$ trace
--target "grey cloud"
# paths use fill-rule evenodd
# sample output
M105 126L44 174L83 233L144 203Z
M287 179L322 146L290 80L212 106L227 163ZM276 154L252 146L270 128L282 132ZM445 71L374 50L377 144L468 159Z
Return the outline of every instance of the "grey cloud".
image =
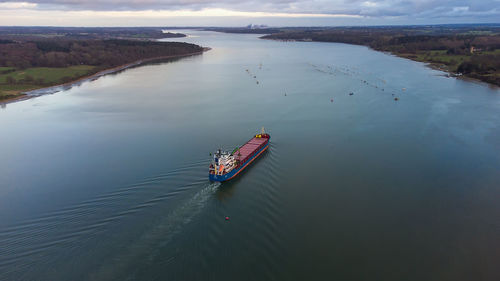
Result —
M206 8L220 8L251 12L279 12L305 14L310 13L357 15L367 17L399 17L422 18L457 17L479 17L484 16L500 18L499 0L405 0L288 0L155 0L7 0L0 0L0 2L26 2L38 4L36 9L79 10L110 11L137 10L178 10L182 9L199 10Z

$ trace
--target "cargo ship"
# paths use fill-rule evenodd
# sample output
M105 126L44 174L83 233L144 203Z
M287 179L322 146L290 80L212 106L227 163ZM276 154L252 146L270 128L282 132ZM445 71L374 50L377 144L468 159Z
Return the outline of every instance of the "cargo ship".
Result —
M256 135L240 147L238 147L231 152L223 151L220 149L215 152L213 156L213 160L209 168L209 180L214 181L221 182L229 180L235 177L264 152L269 146L270 134L266 134L263 128L261 133Z

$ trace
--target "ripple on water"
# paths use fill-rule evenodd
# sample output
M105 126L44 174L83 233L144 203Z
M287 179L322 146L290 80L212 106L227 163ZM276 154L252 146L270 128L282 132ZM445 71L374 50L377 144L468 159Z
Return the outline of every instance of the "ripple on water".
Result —
M99 247L110 247L111 256L101 259L97 265L82 269L82 279L102 280L128 278L135 276L153 276L154 272L140 273L147 268L165 268L175 277L193 277L188 269L195 263L202 272L213 272L211 280L228 273L226 268L214 266L228 237L234 241L223 250L223 256L230 257L236 251L241 252L248 248L251 254L259 257L260 272L270 280L277 276L277 263L284 252L280 234L280 219L283 215L280 184L279 148L274 145L265 153L238 178L222 185L208 182L206 174L207 160L194 162L174 170L159 174L74 205L7 228L0 232L0 243L4 246L0 255L0 279L8 279L13 276L21 276L26 279L41 277L63 278L73 274L67 269L57 272L49 271L52 265L61 264L61 260L76 253L90 256L94 253L103 252ZM126 223L137 217L141 220L147 219L152 221L142 224L133 224L135 229L126 229ZM185 255L180 250L187 242L196 255ZM235 214L236 222L227 222L223 218L230 213ZM120 229L125 228L128 243L124 243ZM111 241L116 237L116 242L101 242L102 236ZM185 230L195 220L197 227ZM189 241L183 236L188 231Z
M207 185L206 172L206 160L194 162L174 170L147 178L141 181L79 203L3 229L0 233L0 243L2 247L0 254L0 279L7 280L14 276L35 277L42 271L46 271L58 256L58 253L67 251L78 252L77 249L88 246L85 242L96 238L112 226L140 212L144 212L159 204L166 202L173 198L180 197L194 189L201 189L197 194L180 209L174 209L171 214L167 216L167 221L174 221L182 218L190 207L198 207L207 195L213 192L216 185L201 186ZM168 224L159 227L163 229L168 228Z

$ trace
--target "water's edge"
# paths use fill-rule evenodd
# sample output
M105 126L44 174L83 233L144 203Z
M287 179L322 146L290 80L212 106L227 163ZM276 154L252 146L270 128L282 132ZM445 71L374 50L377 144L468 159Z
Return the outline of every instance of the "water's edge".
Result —
M0 102L0 104L7 104L26 100L48 94L53 94L61 91L70 89L75 86L78 86L85 82L89 81L93 81L103 76L119 72L129 68L143 65L154 62L170 59L180 58L193 56L202 54L207 51L212 49L208 47L203 47L203 51L179 55L165 56L151 58L138 60L130 63L107 69L98 72L90 75L84 76L72 81L47 87L40 88L22 92L20 96L7 99Z

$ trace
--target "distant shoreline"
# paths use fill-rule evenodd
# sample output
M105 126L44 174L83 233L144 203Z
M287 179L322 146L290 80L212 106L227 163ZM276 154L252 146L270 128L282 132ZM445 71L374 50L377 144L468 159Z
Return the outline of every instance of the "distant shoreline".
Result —
M83 76L69 82L57 84L50 86L45 86L38 88L34 88L23 92L18 96L0 100L0 104L6 104L26 100L48 94L59 92L61 90L57 88L69 87L70 88L79 84L86 81L91 81L105 75L114 73L136 66L141 65L145 63L167 59L178 58L192 56L201 54L212 49L208 47L203 47L203 51L189 53L185 54L165 56L161 56L157 57L138 60L133 62L118 66L102 70L93 74Z
M492 82L475 77L470 76L466 74L461 74L449 69L449 67L443 64L430 61L421 60L417 60L406 54L402 54L395 52L379 50L375 49L370 46L350 43L340 42L316 41L309 39L288 39L268 38L260 37L259 39L275 41L288 42L304 42L327 43L332 43L345 44L359 46L364 46L378 52L386 53L397 57L410 60L415 62L419 62L425 64L425 66L432 69L441 71L447 73L447 77L451 77L471 82L471 81L476 82L484 83L489 86L492 87L500 88L500 86Z
M434 26L390 26L330 27L316 28L298 27L282 28L280 32L261 36L260 39L266 39L284 41L340 43L365 46L377 51L418 62L425 63L428 67L446 72L448 77L457 77L457 78L483 82L494 87L500 87L500 49L498 43L500 39L500 27L495 25L436 25Z

